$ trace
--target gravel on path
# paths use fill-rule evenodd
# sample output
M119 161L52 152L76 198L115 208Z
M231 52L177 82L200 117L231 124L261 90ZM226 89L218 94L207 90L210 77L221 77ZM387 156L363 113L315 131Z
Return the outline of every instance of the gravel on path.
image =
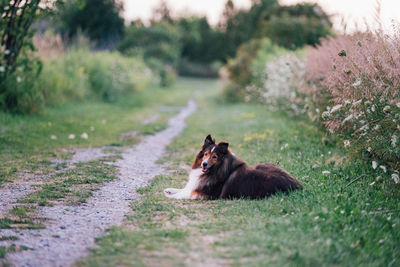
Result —
M46 217L50 219L45 229L33 230L0 230L0 235L13 235L19 238L14 244L27 246L33 249L7 255L7 261L13 266L69 266L89 253L89 249L95 245L94 239L104 234L106 229L116 225L120 225L125 216L130 210L130 201L140 198L136 189L145 185L152 178L163 173L163 167L155 162L165 154L165 147L172 142L173 138L179 135L185 127L185 119L196 111L196 105L193 101L189 101L188 105L180 110L179 114L171 118L166 129L155 134L144 137L140 143L126 150L121 154L122 159L116 161L115 165L119 168L119 177L103 186L90 197L87 202L79 206L57 206L40 208L39 212L41 217Z

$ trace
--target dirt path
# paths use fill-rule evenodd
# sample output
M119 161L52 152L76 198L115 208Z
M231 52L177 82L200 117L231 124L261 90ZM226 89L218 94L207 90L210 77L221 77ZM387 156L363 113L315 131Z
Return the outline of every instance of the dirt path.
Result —
M155 162L162 157L166 146L184 130L186 117L195 112L196 106L194 102L190 101L187 107L181 109L179 114L169 120L168 128L156 134L143 138L142 142L123 152L122 159L115 163L119 170L119 178L106 184L99 190L94 192L93 196L86 203L79 206L64 206L44 207L40 209L40 215L50 219L46 228L38 230L0 230L0 235L18 235L19 241L13 241L14 244L27 246L34 249L21 252L8 254L7 261L14 266L69 266L89 253L89 248L94 246L94 238L103 234L106 229L114 225L119 225L130 210L129 203L139 197L135 190L143 186L153 177L162 173L163 168Z

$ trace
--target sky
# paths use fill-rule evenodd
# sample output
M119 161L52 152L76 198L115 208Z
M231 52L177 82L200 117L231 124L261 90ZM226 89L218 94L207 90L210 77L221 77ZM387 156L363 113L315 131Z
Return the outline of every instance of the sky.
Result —
M339 31L343 31L343 26L342 19L347 23L347 31L350 32L357 28L363 29L366 21L370 26L375 27L376 25L375 13L376 15L377 0L306 0L306 2L319 3L328 14L333 15L332 20L334 24L334 28ZM173 15L188 14L197 14L206 15L211 24L216 25L224 7L226 0L166 0L167 3L171 10ZM147 22L152 15L153 9L159 4L160 0L124 0L124 17L129 21L139 18ZM385 28L389 28L393 19L400 23L400 0L381 0L381 12L380 16L382 23ZM234 0L236 8L249 8L251 0ZM304 0L279 0L281 4L285 5L303 2Z

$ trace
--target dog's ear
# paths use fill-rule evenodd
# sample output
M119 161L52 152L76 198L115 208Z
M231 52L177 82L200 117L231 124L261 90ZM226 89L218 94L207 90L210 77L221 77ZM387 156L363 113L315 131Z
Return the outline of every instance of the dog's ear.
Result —
M207 146L215 144L215 139L213 140L210 134L208 135L207 136L204 141L204 145L202 146Z
M225 142L220 142L218 145L218 149L221 153L226 154L230 151L228 149L229 143Z

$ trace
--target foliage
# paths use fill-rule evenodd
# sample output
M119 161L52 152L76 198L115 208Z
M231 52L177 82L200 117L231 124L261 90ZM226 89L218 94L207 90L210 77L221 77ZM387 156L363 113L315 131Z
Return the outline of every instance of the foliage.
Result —
M1 0L0 5L1 18L0 23L0 108L6 110L14 112L28 112L32 103L27 103L27 98L32 99L37 99L37 93L29 91L32 81L40 73L41 67L41 62L30 52L35 49L32 44L32 37L33 33L29 28L39 13L44 9L46 3L42 3L44 7L42 8L40 0L29 0L25 1L19 0Z
M124 39L119 43L118 49L125 54L132 54L143 53L144 59L155 58L165 63L174 67L177 66L180 54L180 48L179 44L180 36L179 31L172 25L162 22L156 22L147 27L143 25L133 24L126 28Z
M103 52L91 53L85 50L69 52L58 58L45 61L43 72L39 79L36 86L40 88L43 93L45 104L57 104L68 101L75 100L81 100L87 98L96 98L107 102L115 100L116 97L122 93L133 92L142 90L148 87L152 78L151 72L143 62L143 61L137 58L130 58L124 57L116 52Z
M399 124L400 116L400 35L389 36L379 31L374 33L358 34L351 36L342 36L335 39L325 39L320 46L311 50L307 59L307 77L312 85L307 93L316 95L312 102L322 112L321 119L330 132L343 138L345 147L350 151L385 164L396 170L400 170L400 128ZM395 26L398 32L400 26Z
M121 1L111 0L67 0L59 2L58 6L58 15L56 18L58 21L60 29L64 36L73 37L77 35L81 31L88 35L91 40L98 42L98 46L105 47L112 45L115 41L120 39L123 33L124 25L124 21L121 15L123 8Z
M273 44L269 39L263 38L265 39L253 39L246 43L240 46L237 52L237 56L229 61L226 66L229 73L230 84L225 88L224 93L225 97L232 100L236 100L243 99L245 95L245 87L251 83L254 74L251 66L256 59L260 57L264 60L266 60L279 53L284 50Z
M221 63L219 62L214 62L210 64L204 63L202 63L192 62L185 59L181 59L179 64L178 71L180 76L198 77L209 78L218 78L219 74L219 71L221 67Z
M253 75L251 82L246 88L246 92L245 101L262 103L267 105L270 110L278 110L283 108L288 108L296 114L300 114L304 112L304 105L301 91L305 85L305 66L296 53L291 52L285 53L282 55L271 59L271 55L266 54L262 49L252 64L251 68Z
M294 49L308 45L314 46L319 43L320 38L325 37L331 33L332 24L329 18L319 5L315 4L303 3L290 6L279 6L268 12L265 12L260 24L263 29L261 30L262 34L267 36L275 43L289 49Z

